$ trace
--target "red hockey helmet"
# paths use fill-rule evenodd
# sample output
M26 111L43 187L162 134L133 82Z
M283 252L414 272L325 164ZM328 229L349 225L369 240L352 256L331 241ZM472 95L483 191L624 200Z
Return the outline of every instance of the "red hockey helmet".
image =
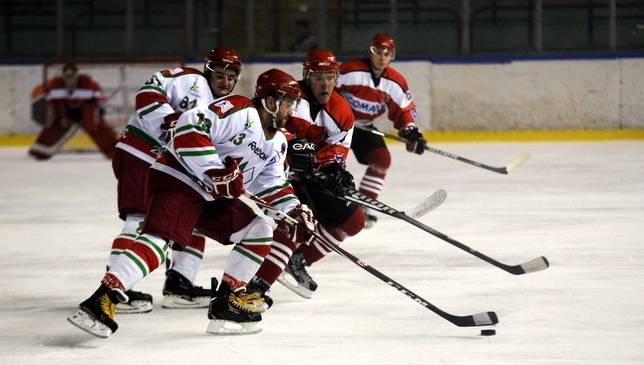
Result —
M374 47L387 49L391 51L391 52L395 52L396 48L396 42L393 36L386 33L376 33L373 37L369 45L370 47Z
M312 50L307 54L303 64L303 73L305 80L310 73L317 72L330 72L339 73L339 65L336 60L335 56L331 51L327 50Z
M234 49L219 47L221 48L216 48L210 51L204 60L204 72L210 71L214 71L216 67L222 68L228 70L233 70L239 77L241 70L242 65L239 57L237 53Z
M286 97L296 100L300 98L301 94L301 90L299 85L293 77L287 73L278 69L271 69L259 75L256 83L255 94L255 98L264 99L272 95L275 99L280 100Z

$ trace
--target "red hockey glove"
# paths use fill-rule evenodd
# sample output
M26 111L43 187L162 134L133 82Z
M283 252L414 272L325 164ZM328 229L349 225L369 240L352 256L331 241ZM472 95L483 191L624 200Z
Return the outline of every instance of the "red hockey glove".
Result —
M225 162L226 168L222 169L214 169L206 171L206 174L212 178L214 188L212 195L216 198L222 197L232 199L238 197L244 193L243 178L243 173L239 170L237 161L236 161L229 157L227 157Z
M162 132L160 138L167 143L170 139L170 130L174 128L181 114L180 112L175 112L170 114L169 114L164 117L163 122L160 127Z
M317 221L313 215L312 211L304 204L300 204L289 213L289 216L297 220L297 224L291 222L286 219L282 219L279 223L277 229L281 231L293 242L301 244L308 244L308 243L313 235Z
M408 125L399 130L399 135L409 141L406 144L406 148L408 152L413 152L420 155L424 153L427 148L427 143L423 136L415 125Z

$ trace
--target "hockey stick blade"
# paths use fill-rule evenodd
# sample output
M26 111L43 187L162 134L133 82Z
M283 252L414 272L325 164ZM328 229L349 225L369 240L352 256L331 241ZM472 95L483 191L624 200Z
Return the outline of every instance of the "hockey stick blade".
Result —
M524 152L519 158L505 167L506 173L507 174L517 169L527 162L531 157L530 153Z
M443 189L439 189L430 196L418 205L411 209L408 215L413 218L417 219L423 216L433 210L437 208L445 201L447 196L447 192Z
M448 313L424 299L402 285L371 266L362 260L358 258L336 244L325 239L321 236L317 235L315 236L323 240L325 244L337 253L397 290L410 298L414 301L455 325L461 327L471 327L492 325L498 323L498 317L495 312L484 312L472 315L463 316L459 316Z
M540 271L544 270L550 266L549 262L545 256L541 256L519 265L511 266L510 269L515 272L511 272L516 275Z
M403 220L432 235L482 260L507 272L516 275L520 275L546 269L550 265L545 257L540 257L519 265L508 265L498 261L458 241L435 229L430 227L407 215L403 212L395 209L354 189L348 189L343 196L337 197L374 210L375 211ZM319 172L315 172L313 177L320 178L323 182L327 177Z
M498 323L498 318L495 312L484 312L472 315L463 316L459 316L448 313L434 305L376 269L316 232L312 234L323 243L322 244L363 269L419 304L435 313L444 319L459 327L468 327L492 325ZM246 193L238 198L250 207L257 215L264 216L264 212L259 207L271 211L275 214L293 223L298 224L296 220L255 196Z

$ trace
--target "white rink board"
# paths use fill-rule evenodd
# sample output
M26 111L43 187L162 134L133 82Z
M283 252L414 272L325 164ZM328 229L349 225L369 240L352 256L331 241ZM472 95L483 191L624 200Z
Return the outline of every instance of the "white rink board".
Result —
M0 363L13 365L164 364L405 364L644 364L644 187L644 142L625 141L598 143L489 144L440 144L438 148L497 166L510 162L524 150L534 157L512 175L499 175L436 155L417 156L404 152L401 144L393 145L393 165L381 200L404 211L440 187L449 193L444 204L421 221L504 263L516 264L544 254L553 265L546 271L517 277L504 272L399 220L382 216L376 226L345 242L343 247L446 311L461 315L493 310L499 314L496 337L480 337L478 328L457 328L335 254L309 270L321 287L308 302L276 284L271 294L277 304L265 314L262 334L237 337L206 336L206 310L165 310L160 307L163 273L155 272L137 288L154 293L156 304L154 311L145 315L118 316L119 330L110 340L97 339L67 324L65 317L99 285L111 243L122 227L116 216L115 182L109 163L97 154L60 155L45 163L29 160L24 149L0 149L0 165L4 178L0 180L0 272L2 291L0 298ZM229 248L209 242L198 284L208 285L210 275L219 277ZM351 159L350 170L362 171Z
M418 108L418 124L423 130L444 131L577 129L581 130L596 129L644 128L644 58L625 58L621 59L517 61L507 63L473 64L435 64L425 61L395 61L392 65L405 76ZM32 133L38 130L37 125L30 121L30 91L43 79L41 66L0 66L0 82L6 86L0 89L0 135ZM122 85L126 85L113 101L125 105L133 105L136 92L142 83L161 67L150 67L135 72L129 68L124 81L103 75L106 71L96 73L97 79L105 88L108 95ZM267 69L278 67L290 73L297 79L301 79L302 67L300 62L278 63L244 63L241 81L234 92L252 98L256 77ZM392 129L391 124L383 116L378 125ZM118 108L112 107L108 112L110 116ZM190 65L202 69L201 63ZM123 97L132 99L122 101Z

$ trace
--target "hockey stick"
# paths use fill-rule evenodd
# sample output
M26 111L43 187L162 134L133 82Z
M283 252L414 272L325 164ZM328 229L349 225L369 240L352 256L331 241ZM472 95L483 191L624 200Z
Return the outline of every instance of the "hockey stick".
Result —
M440 206L445 200L447 196L447 192L443 189L439 189L419 204L411 209L408 215L413 218L417 219L421 217Z
M464 316L459 316L451 314L442 310L416 294L402 285L350 253L336 244L328 240L317 232L313 232L314 236L341 256L351 261L368 272L395 289L404 294L416 302L457 326L462 327L468 327L494 325L498 322L498 318L495 312L485 312ZM259 206L293 223L298 224L295 219L276 209L255 196L247 194L247 196L240 196L241 200L252 208L254 205Z
M399 211L377 200L373 199L354 189L347 189L344 196L336 196L344 200L353 202L359 205L372 209L376 211L405 221L451 244L472 255L505 271L515 275L519 275L543 270L549 267L549 262L545 257L541 256L521 264L517 265L508 265L500 262L484 254L479 252L460 242L412 218L401 211ZM329 177L324 174L316 170L312 175L313 178L323 182Z
M453 159L491 171L501 174L508 174L522 165L531 157L529 153L524 153L515 161L503 167L496 167L485 164L441 150L426 145L426 150L439 155ZM408 140L395 134L388 133L357 125L353 127L387 138L402 142L409 142Z

